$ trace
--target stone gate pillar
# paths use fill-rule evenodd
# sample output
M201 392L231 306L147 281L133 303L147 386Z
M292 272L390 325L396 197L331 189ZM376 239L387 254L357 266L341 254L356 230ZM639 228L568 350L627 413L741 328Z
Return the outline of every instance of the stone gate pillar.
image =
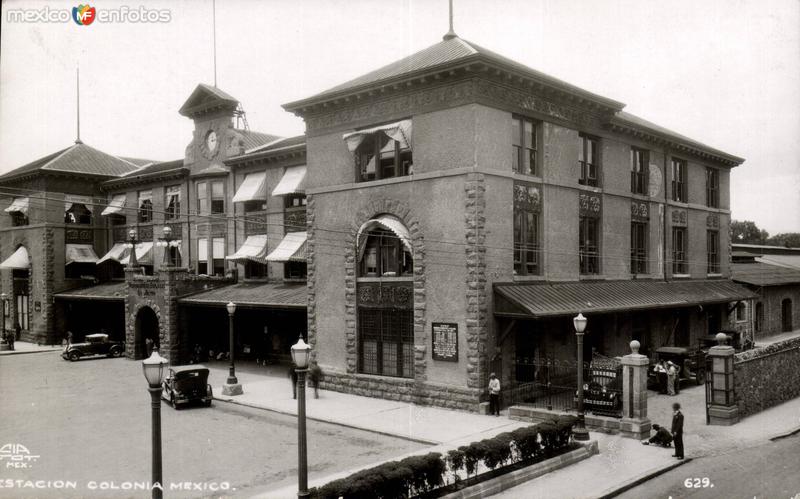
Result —
M651 422L647 416L647 373L649 366L649 357L639 354L640 343L634 340L630 342L631 354L626 355L622 358L623 378L623 415L620 425L620 431L623 436L640 440L650 437Z
M708 394L707 401L707 420L709 425L733 425L739 422L738 407L735 401L734 384L734 359L735 351L733 347L724 344L728 338L724 333L717 333L716 338L718 345L710 348L708 354L709 361L707 365L710 370L710 377L706 383L711 383L706 388Z

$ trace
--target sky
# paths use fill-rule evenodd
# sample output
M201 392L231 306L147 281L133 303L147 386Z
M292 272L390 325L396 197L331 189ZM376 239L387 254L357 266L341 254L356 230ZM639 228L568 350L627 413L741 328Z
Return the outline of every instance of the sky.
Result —
M731 175L732 218L751 221L771 233L800 232L800 0L495 0L454 0L454 27L459 36L557 78L626 104L625 110L711 146L746 159ZM97 21L83 26L73 22L42 22L40 17L78 6L78 2L6 0L2 4L2 30L0 34L0 173L71 145L76 137L76 66L81 70L80 138L89 145L116 155L161 160L181 159L191 138L192 122L176 112L199 82L214 84L212 0L94 1ZM437 43L448 28L448 0L216 0L217 86L241 100L251 129L284 136L303 134L303 121L282 109L281 104L304 98ZM138 10L168 22L133 22L126 8ZM11 21L8 12L33 8L35 22ZM114 10L126 22L102 22L99 12Z

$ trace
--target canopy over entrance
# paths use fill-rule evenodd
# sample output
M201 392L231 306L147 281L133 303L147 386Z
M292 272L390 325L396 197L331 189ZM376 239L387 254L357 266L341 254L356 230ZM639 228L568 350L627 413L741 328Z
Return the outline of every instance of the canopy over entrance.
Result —
M24 246L20 246L12 255L0 264L0 268L7 269L26 269L30 268L30 260L28 252Z

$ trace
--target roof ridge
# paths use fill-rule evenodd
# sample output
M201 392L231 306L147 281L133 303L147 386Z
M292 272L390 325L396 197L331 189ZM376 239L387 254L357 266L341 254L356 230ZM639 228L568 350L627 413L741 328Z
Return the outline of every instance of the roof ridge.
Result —
M45 169L49 165L64 156L69 152L81 145L87 145L83 143L84 142L78 143L77 142L60 152L61 153L54 157L38 168L40 170ZM86 147L92 147L88 145Z

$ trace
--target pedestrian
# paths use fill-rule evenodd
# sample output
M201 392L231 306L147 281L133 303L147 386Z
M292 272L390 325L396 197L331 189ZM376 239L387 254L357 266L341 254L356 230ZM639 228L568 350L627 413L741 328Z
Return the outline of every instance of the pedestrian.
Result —
M676 396L677 370L676 365L672 361L668 361L667 366L667 389L668 395L672 396Z
M499 398L501 387L499 379L496 377L495 373L491 373L490 376L489 386L488 384L490 399L490 413L498 417L500 413L500 403Z
M9 350L15 350L14 346L15 340L15 335L16 334L12 333L11 334L7 334L6 339L7 345L8 343Z
M66 342L67 346L71 345L72 343L73 338L73 334L72 332L68 330L66 333Z
M318 392L318 388L319 384L322 379L322 370L318 365L316 361L312 361L309 368L308 377L310 384L314 389L314 398L317 399L319 398Z
M150 357L153 351L154 347L154 343L153 339L148 337L145 341L146 349L146 354L149 358Z
M652 444L656 445L660 445L664 447L671 447L672 442L673 438L669 431L663 427L654 423L652 427L657 433L648 440L642 442L643 445L648 445Z
M681 406L677 402L672 405L674 413L673 412L672 426L671 430L675 446L675 454L672 455L679 460L684 460L683 433L684 416L680 410Z
M15 338L16 340L20 340L21 336L21 331L22 329L19 322L18 321L15 325Z

